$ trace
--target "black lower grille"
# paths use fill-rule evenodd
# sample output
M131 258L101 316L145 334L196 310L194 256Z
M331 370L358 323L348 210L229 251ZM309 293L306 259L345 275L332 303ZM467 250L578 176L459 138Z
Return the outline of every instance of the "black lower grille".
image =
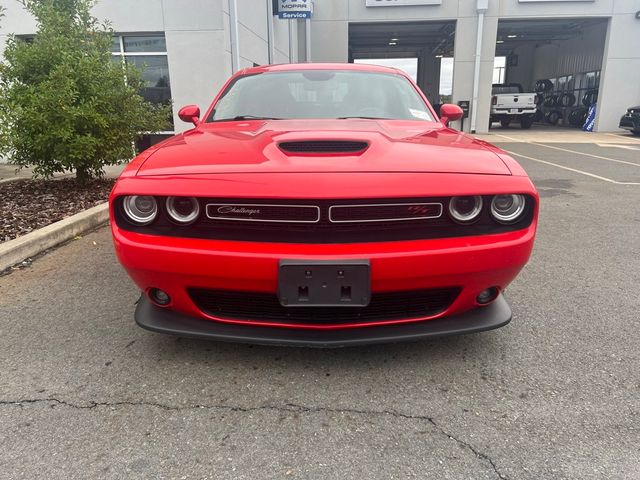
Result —
M448 288L380 293L373 293L369 306L363 307L283 307L275 294L189 288L189 295L199 309L209 315L223 319L252 321L265 323L274 322L295 325L346 325L367 322L374 322L430 317L443 311L450 306L460 292L459 288Z

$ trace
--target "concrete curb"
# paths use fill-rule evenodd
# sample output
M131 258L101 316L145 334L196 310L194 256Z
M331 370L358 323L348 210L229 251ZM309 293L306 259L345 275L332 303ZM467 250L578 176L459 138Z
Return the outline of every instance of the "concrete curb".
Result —
M66 241L87 230L94 228L107 221L109 217L108 202L102 204L79 213L15 239L0 244L0 272L13 266L28 258Z
M17 181L27 180L29 178L23 177L10 177L12 178L8 178L0 179L0 184L5 183Z

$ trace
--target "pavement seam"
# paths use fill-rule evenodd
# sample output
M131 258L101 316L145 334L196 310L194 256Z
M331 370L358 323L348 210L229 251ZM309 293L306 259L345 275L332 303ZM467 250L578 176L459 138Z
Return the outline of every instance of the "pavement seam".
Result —
M12 405L21 407L25 404L52 403L76 409L95 409L100 407L138 406L155 407L163 410L174 411L203 409L216 410L224 410L244 413L265 410L291 412L336 413L341 414L348 413L360 415L384 415L411 420L416 420L427 422L441 434L446 436L472 453L477 458L489 464L498 478L502 480L510 480L507 476L501 473L493 459L488 455L480 451L471 444L452 435L439 425L433 418L428 416L407 414L391 410L363 410L348 408L335 408L315 406L308 406L288 403L283 406L265 405L254 407L247 407L227 405L199 405L175 406L152 402L139 401L100 402L92 401L86 404L79 404L73 403L53 397L43 398L12 400L0 400L0 406Z

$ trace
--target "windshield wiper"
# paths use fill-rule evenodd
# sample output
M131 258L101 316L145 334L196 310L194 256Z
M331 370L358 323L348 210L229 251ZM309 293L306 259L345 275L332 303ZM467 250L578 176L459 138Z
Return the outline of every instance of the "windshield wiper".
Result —
M341 117L337 117L337 119L375 119L388 120L392 120L391 118L387 117L380 117L362 116L345 116Z
M230 121L253 120L282 120L282 118L270 117L261 116L247 115L239 115L232 118L226 118L214 120L216 122Z

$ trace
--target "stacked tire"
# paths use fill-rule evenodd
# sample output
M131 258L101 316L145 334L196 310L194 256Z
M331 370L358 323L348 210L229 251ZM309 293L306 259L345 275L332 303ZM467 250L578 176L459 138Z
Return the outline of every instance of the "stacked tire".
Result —
M588 113L588 109L581 107L572 110L568 117L568 121L571 126L578 127L582 127L586 120Z
M569 92L566 92L561 95L558 99L557 104L563 107L572 107L576 102L576 98L574 94Z
M598 94L598 90L596 89L592 89L585 92L585 93L582 99L582 104L587 108L591 107L591 106L597 102Z
M536 82L535 87L537 94L537 101L538 109L534 117L536 122L545 122L556 126L563 118L570 125L576 127L582 127L584 124L588 115L588 109L597 102L598 90L594 89L587 90L581 98L576 93L570 92L566 92L559 94L553 94L554 87L553 83L548 79L541 79Z
M553 90L553 84L550 80L546 79L542 79L544 80L538 80L535 85L535 91L541 93L545 93Z
M554 125L558 124L559 120L563 118L563 113L559 110L552 110L548 112L547 112L545 116L547 123Z

